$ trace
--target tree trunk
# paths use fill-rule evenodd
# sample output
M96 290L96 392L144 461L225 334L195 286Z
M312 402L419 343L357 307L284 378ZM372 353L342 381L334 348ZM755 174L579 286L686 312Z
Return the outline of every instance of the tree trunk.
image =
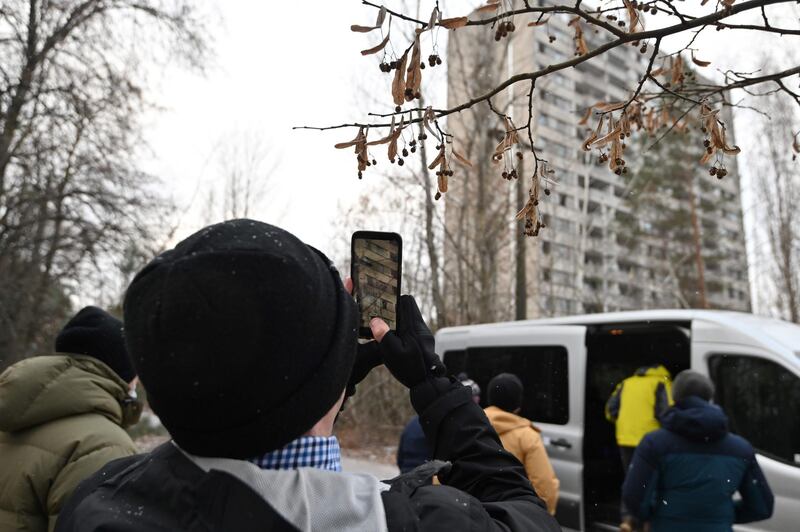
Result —
M515 320L523 320L527 318L527 288L526 237L524 233L524 220L519 220L515 225L516 230L515 237ZM518 213L524 206L527 201L527 196L524 181L521 176L525 176L524 167L524 163L520 163L518 171L520 177L516 181L516 209Z
M436 316L435 329L445 327L448 323L446 303L441 285L442 277L439 255L439 251L437 247L434 227L435 207L432 191L433 185L428 168L428 163L426 143L420 142L419 146L421 151L420 169L425 197L425 243L431 270L430 273L433 304L436 310ZM422 99L420 107L425 107Z
M694 252L694 257L697 270L697 291L699 307L705 309L710 308L707 299L704 270L704 263L702 255L702 245L699 221L697 214L696 199L694 188L694 175L689 172L687 182L687 188L690 211Z

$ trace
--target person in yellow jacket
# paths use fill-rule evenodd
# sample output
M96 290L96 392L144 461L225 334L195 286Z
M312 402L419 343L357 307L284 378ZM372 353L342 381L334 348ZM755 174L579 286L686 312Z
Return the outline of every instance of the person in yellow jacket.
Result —
M633 375L618 383L605 406L605 415L607 420L615 424L616 438L624 473L626 475L635 450L645 435L660 428L660 418L673 403L671 395L671 374L662 364L638 368ZM620 528L623 531L633 530L636 522L622 504L622 514L623 522Z
M490 406L484 410L499 437L504 448L516 457L524 466L527 475L537 494L545 503L550 514L555 514L558 497L559 483L550 462L539 431L531 421L518 415L521 409L523 396L523 385L519 378L507 372L496 376L488 383L488 402Z

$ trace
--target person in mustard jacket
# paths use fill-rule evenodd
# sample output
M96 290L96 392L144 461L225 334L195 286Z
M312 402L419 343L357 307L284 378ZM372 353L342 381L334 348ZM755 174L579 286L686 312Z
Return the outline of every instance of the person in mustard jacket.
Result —
M113 460L135 454L137 449L123 427L136 423L141 411L140 403L129 394L129 383L135 379L135 372L124 347L121 322L98 308L88 306L71 319L56 339L56 354L27 358L7 368L0 376L0 531L44 532L53 530L62 508L79 483Z
M538 496L545 501L548 511L551 515L555 515L560 483L551 465L538 428L529 420L517 414L521 411L524 388L518 376L508 373L503 373L494 377L488 384L488 407L485 412L495 430L499 436L504 448L516 457L524 466L526 473Z
M615 424L616 439L623 468L626 476L636 448L645 435L660 428L662 417L673 403L671 395L671 374L662 364L638 368L633 375L618 383L605 406L605 415L607 420ZM621 531L626 532L635 529L637 523L623 503L621 509L623 523L620 527Z

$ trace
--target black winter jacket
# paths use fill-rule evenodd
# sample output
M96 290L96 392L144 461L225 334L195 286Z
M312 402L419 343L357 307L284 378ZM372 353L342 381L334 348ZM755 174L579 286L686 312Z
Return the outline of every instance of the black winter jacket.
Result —
M394 531L461 530L538 532L561 530L529 483L522 465L504 449L482 410L473 403L470 390L456 382L436 378L412 389L412 402L421 413L420 420L436 459L450 463L440 469L435 462L391 481L382 490L374 477L307 469L288 471L262 471L245 461L191 457L169 442L148 454L114 461L80 485L61 513L55 532L212 531L255 531L372 530L377 521L381 530ZM429 476L438 474L442 486L428 486Z

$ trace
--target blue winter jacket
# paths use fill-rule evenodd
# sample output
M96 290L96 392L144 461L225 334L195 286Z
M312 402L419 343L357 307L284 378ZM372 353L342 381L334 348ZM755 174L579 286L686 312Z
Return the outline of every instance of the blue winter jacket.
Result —
M419 420L419 416L414 416L409 422L402 433L397 453L397 466L403 474L426 462L431 460L432 453Z
M719 532L732 530L733 523L743 523L768 519L773 513L773 495L756 460L752 446L744 439L728 432L727 418L720 408L697 397L687 397L666 412L662 419L662 428L648 434L636 449L623 486L623 499L627 507L640 519L651 522L653 532L673 531L692 532ZM734 502L733 495L737 490L742 498Z

